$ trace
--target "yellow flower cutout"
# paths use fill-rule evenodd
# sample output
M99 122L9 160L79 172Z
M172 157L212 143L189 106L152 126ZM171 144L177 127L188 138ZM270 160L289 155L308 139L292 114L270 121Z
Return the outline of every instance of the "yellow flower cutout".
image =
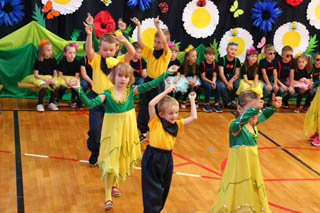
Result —
M307 49L309 41L309 32L306 27L302 24L298 22L288 22L277 29L274 36L274 45L277 52L281 53L282 48L285 46L289 46L293 48L293 55L295 55L299 53L302 53Z
M157 31L157 30L154 25L154 18L147 18L141 22L141 26L142 40L146 46L153 47L154 43L154 36ZM138 30L137 26L132 33L132 38L136 40L137 40ZM160 28L163 29L168 29L168 28L160 19Z
M308 4L307 13L307 18L309 21L310 25L314 26L316 29L320 29L320 0L313 0Z
M192 0L192 1L188 3L184 9L182 16L182 19L184 23L183 25L185 29L188 34L195 38L205 38L213 34L219 22L219 12L216 5L211 1L207 0L205 6L201 7L197 7L197 0Z
M235 28L227 31L223 36L220 41L219 50L220 55L222 56L226 55L226 49L227 45L231 42L234 42L238 44L238 48L236 56L239 58L242 63L244 62L246 54L246 50L253 46L253 38L251 34L246 30L242 28Z
M57 11L59 11L61 15L71 14L78 10L82 4L83 0L42 0L42 2L45 6L47 2L50 1L52 2L52 8Z

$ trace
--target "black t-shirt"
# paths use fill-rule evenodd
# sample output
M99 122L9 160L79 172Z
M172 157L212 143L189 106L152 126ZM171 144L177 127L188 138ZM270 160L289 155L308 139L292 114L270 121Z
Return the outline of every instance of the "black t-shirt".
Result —
M278 77L280 80L284 80L290 76L290 70L293 69L294 69L294 64L292 60L290 62L286 63L284 63L281 59L277 61L277 65Z
M302 70L301 70L297 68L295 71L294 76L294 80L298 81L299 80L302 78L312 79L311 78L311 73L307 73L306 69Z
M141 60L138 60L135 62L131 60L130 63L130 64L133 69L134 73L134 77L138 78L141 77L142 77L141 74L142 70L145 69L146 69L146 63L143 59L139 59Z
M80 63L80 66L84 66L86 70L87 75L92 79L92 68L90 64L88 62L87 56L83 56L85 57L82 57L79 63Z
M231 61L228 61L226 56L222 56L224 57L220 57L218 61L218 66L220 66L224 67L224 74L227 79L228 80L234 76L236 68L240 68L241 66L240 60L236 57Z
M179 71L181 75L185 75L187 77L193 76L192 77L195 75L197 75L197 67L196 65L195 73L192 72L192 66L188 65L187 64L188 68L186 73L185 73L183 64L182 66L180 66L179 70L177 71Z
M320 80L320 68L315 68L317 67L313 66L313 70L312 75L313 81L315 82Z
M58 68L59 71L63 73L63 75L68 76L75 76L76 73L80 73L80 63L76 60L75 60L72 62L68 62L65 57L60 61Z
M218 65L217 67L215 60L213 63L209 64L205 61L202 61L202 64L201 62L198 69L199 71L200 76L204 71L205 73L205 77L211 81L213 78L213 74L218 72Z
M170 61L168 65L168 68L173 65L176 65L180 67L181 65L181 64L178 59L173 60L175 61ZM176 72L172 73L170 73L169 76L174 76L178 73Z
M38 70L39 73L37 74L44 75L53 75L53 71L58 69L57 63L56 59L52 58L53 59L45 59L42 61L36 60L34 66L33 65L33 70Z
M243 78L243 75L247 75L248 80L254 80L255 76L257 73L255 75L253 68L251 67L250 66L247 70L245 66L246 65L242 65L241 69L240 70L242 78Z
M262 79L263 79L262 71L260 70L265 69L266 71L266 73L269 79L273 79L273 70L276 69L277 69L277 63L276 65L275 60L273 60L270 62L267 61L265 57L264 59L260 60L259 65L259 78Z

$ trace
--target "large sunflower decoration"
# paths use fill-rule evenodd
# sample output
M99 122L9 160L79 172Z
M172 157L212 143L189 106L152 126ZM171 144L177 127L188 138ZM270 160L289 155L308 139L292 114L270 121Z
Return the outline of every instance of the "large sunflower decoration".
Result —
M188 34L195 38L205 38L213 34L219 22L219 12L215 4L211 1L207 0L207 1L200 4L198 0L194 0L190 2L189 2L184 9L182 17L182 19L184 23L183 25L185 29Z
M0 25L5 24L6 26L10 25L12 26L20 21L24 15L23 11L22 13L23 5L21 4L21 0L0 0Z
M313 0L308 4L307 13L307 18L309 21L310 25L314 26L316 29L320 29L320 0Z
M144 43L145 44L150 47L153 47L154 43L154 36L157 31L157 30L154 25L154 18L147 18L141 22L141 27L142 39ZM132 34L132 38L136 40L137 38L138 32L138 28L136 27L133 32ZM160 28L163 29L168 29L168 28L160 19Z
M79 8L82 4L83 0L42 0L42 3L45 5L47 5L47 2L50 1L52 2L52 8L54 11L58 11L61 15L71 14L78 10Z
M259 31L268 32L272 30L272 26L276 21L282 12L281 9L276 7L277 2L272 0L267 0L263 1L257 1L254 5L254 6L251 10L252 14L251 16L254 20L253 24L254 26L259 28L261 30Z
M240 28L233 28L235 29L231 29L224 34L220 41L219 50L219 55L222 56L226 55L226 48L228 44L228 43L233 42L237 43L238 45L237 57L239 58L241 62L244 62L246 53L246 50L253 46L253 40L252 36L247 30Z
M306 27L302 24L298 22L288 22L277 29L274 36L274 41L273 41L275 48L277 52L281 52L282 48L285 46L289 46L293 48L293 55L301 54L307 49L309 41L309 33Z

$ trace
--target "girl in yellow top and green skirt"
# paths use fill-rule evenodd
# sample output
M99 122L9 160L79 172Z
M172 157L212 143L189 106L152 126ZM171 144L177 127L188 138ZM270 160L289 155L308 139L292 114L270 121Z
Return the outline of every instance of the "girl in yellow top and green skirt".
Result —
M105 182L105 186L106 200L104 205L105 209L113 209L112 196L120 196L120 193L118 189L118 184L119 176L124 182L127 176L130 176L131 171L135 168L137 161L141 159L141 151L139 138L136 119L136 115L134 105L134 95L146 92L155 87L168 77L168 72L164 73L150 82L138 85L132 85L134 81L133 71L130 65L123 62L120 62L112 71L110 75L110 79L114 86L106 90L94 99L89 99L80 89L80 97L84 104L91 108L104 103L105 113L101 133L100 147L98 159L98 164L102 174L102 178ZM78 88L80 83L76 81L72 83L74 88Z
M256 125L268 119L281 105L282 98L273 96L273 106L265 108L259 115L259 111L263 106L263 100L261 100L258 94L250 90L247 90L240 93L237 107L239 115L235 120L231 121L229 131L229 142L230 148L227 163L219 186L218 193L210 212L232 212L237 210L241 212L271 212L268 203L263 179L259 162L257 140L258 130Z

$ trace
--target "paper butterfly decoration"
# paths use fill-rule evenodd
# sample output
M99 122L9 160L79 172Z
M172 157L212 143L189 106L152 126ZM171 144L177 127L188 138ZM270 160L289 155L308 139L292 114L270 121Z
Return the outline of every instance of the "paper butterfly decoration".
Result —
M230 12L232 12L235 19L236 18L237 18L245 12L241 9L238 9L238 0L235 0L233 4L230 9Z
M52 3L51 1L47 1L46 5L44 5L41 11L45 13L47 13L47 19L54 19L52 18L56 17L60 15L60 12L58 11L52 10Z
M264 53L264 49L266 42L266 37L262 37L260 42L258 43L257 48L261 49L261 53Z

